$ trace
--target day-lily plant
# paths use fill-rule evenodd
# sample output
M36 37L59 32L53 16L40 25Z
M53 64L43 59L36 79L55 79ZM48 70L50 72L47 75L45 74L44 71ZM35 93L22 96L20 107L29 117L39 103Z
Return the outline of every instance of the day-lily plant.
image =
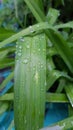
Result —
M49 8L49 10L45 16L44 10L44 6L42 0L24 0L24 3L26 6L30 11L35 21L33 25L30 25L24 29L23 29L18 32L9 30L7 31L6 29L0 28L0 69L1 71L5 69L9 70L10 71L6 78L1 81L0 86L0 114L4 113L8 109L10 109L10 102L14 103L13 109L14 111L14 120L10 125L8 129L9 130L10 130L13 125L15 126L15 130L50 130L55 129L53 130L58 130L62 129L63 130L73 128L73 118L72 114L73 100L73 43L72 45L73 39L73 35L72 31L73 27L73 21L71 21L64 23L57 23L60 13L57 9L51 8ZM45 115L46 102L53 103L68 103L70 113L68 118L65 119L52 125L45 128L43 128L44 117ZM17 17L17 3L15 3L15 7L16 15ZM54 86L56 81L58 82L58 85ZM10 81L10 87L6 87ZM63 3L64 5L64 1L62 1ZM14 1L17 2L16 0Z

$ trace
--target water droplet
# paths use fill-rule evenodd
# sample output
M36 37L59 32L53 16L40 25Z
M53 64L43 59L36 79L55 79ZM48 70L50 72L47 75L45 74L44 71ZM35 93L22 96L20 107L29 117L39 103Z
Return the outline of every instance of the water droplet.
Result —
M43 65L41 65L41 68L43 68Z
M16 61L19 62L18 58Z
M38 82L38 72L36 70L35 76L34 76L36 81Z
M22 46L19 46L19 49L22 49Z
M16 43L17 46L18 42L18 40Z
M21 50L20 48L19 52L23 51Z
M27 120L26 122L26 118L24 122L25 122L26 125Z
M24 58L23 63L27 64L29 62L27 61L29 60L25 59Z
M29 26L29 29L32 34L34 31L32 27L33 26Z
M60 16L60 13L58 13L58 16Z
M27 45L27 49L31 48L29 47L31 46Z
M19 51L18 56L21 56L21 53Z
M37 27L39 28L40 27L38 23Z
M24 38L22 36L20 39L21 42L24 42Z
M45 80L45 86L47 86L47 82Z
M37 50L40 51L40 48Z

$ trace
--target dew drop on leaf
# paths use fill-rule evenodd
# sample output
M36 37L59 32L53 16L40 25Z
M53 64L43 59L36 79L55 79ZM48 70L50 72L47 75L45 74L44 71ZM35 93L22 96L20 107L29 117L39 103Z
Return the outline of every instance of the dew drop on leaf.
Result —
M21 53L19 51L18 56L21 56Z
M27 58L26 60L25 58L23 61L24 64L27 64L28 62Z
M29 26L29 29L32 34L34 31L32 27L33 26Z

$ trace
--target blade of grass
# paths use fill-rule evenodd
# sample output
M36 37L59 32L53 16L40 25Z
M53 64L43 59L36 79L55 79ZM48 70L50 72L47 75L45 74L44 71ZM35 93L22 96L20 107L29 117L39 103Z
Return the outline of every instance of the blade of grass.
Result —
M7 39L1 42L0 43L0 48L8 44L9 43L10 43L17 40L17 39L21 39L21 37L25 36L30 35L35 32L40 31L44 29L52 28L53 29L52 25L51 27L47 22L41 22L43 23L36 24L32 26L27 27L29 28L24 29L16 34L14 35L13 35Z
M46 19L50 25L53 25L56 21L59 15L59 11L53 8L49 8L49 10L47 14Z
M10 30L7 30L3 28L0 28L0 41L1 41L9 37L14 34L15 34L15 32Z
M0 115L4 113L8 108L9 105L8 102L1 102L0 100Z
M9 101L14 100L14 93L8 93L6 94L2 95L4 96L0 96L0 101Z
M55 32L51 30L47 31L48 30L45 31L50 40L50 42L51 40L53 44L54 44L58 51L61 56L66 63L72 73L73 73L73 59L72 61L73 54L70 49L66 43L66 42L62 36L61 36L59 32ZM27 5L30 9L32 13L38 22L41 22L46 20L44 14L41 15L41 13L44 13L40 10L39 6L37 6L36 2L33 0L32 1L28 0L24 0ZM69 23L71 24L66 24L67 28L68 26L73 28L73 23ZM38 14L38 18L37 16Z
M0 61L0 69L2 69L8 67L14 66L15 62L13 58L9 59L11 58L4 58L4 59Z
M72 107L73 107L73 83L67 83L67 85L65 87L66 94L70 102Z
M70 22L63 24L53 26L57 29L66 28L73 28L73 21L70 21Z
M56 80L62 77L67 79L71 81L73 81L73 78L72 78L69 76L64 72L63 72L56 70L52 70L54 71L50 71L48 74L47 83L47 89L46 87L47 90L51 88L49 87L53 87L52 86Z
M69 103L69 100L68 100L66 95L64 94L51 93L46 93L46 102L59 103Z
M8 75L9 76L5 78L5 79L0 86L0 91L6 86L9 81L13 78L14 74L14 72L12 72Z
M59 80L61 81L60 82L56 91L56 93L61 93L65 85L65 79L63 78Z

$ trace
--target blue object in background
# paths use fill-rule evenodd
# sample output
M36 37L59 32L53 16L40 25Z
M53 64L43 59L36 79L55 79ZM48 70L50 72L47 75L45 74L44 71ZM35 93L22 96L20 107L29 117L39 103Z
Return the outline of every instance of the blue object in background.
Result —
M59 121L64 119L68 117L68 104L54 103L53 105L52 103L48 105L48 110L45 116L44 123L44 127L48 126ZM9 130L6 128L8 128L11 123L11 122L14 118L14 114L12 110L11 112L7 113L9 112L4 113L1 117L0 115L0 130ZM11 130L15 130L13 127Z
M68 104L62 103L53 103L52 105L52 103L48 105L50 106L46 114L44 122L44 126L48 126L52 124L62 120L68 117Z
M13 111L9 111L11 112L6 112L0 116L0 130L7 130L7 129L14 117Z

